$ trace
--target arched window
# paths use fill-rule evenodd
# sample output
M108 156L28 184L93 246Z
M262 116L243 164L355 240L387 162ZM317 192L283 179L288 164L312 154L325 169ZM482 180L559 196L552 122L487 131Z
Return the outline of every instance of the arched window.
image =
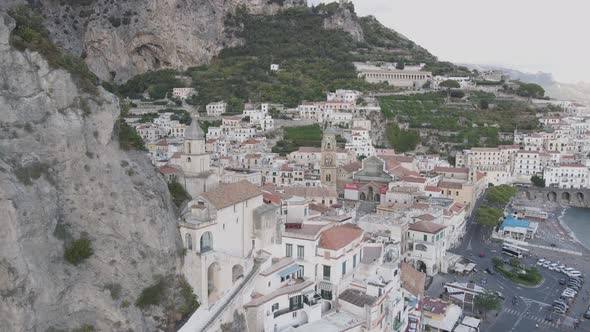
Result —
M414 250L423 251L427 251L427 246L423 244L416 244L414 248L416 249Z
M326 181L329 182L331 181L331 174L327 174L326 177Z
M186 233L185 236L185 245L188 250L192 250L193 248L193 246L192 237L190 233Z
M200 252L203 253L213 249L213 241L211 232L206 232L201 236L200 243Z

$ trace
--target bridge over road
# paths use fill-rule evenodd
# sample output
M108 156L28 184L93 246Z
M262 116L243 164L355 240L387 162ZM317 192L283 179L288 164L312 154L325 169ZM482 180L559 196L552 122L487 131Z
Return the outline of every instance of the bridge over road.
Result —
M556 188L544 188L531 187L527 188L520 188L518 195L519 198L524 199L548 202L553 202L571 206L574 207L583 207L587 208L590 207L590 189L578 189Z

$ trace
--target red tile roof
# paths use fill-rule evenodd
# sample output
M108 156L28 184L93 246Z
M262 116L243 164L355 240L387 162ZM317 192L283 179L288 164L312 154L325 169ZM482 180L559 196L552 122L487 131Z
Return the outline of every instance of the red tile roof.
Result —
M442 173L462 173L467 174L469 173L469 169L468 168L454 167L435 167L433 171L435 172Z
M169 174L176 173L178 171L175 167L167 165L165 165L161 167L160 166L159 171L163 174Z
M401 178L400 176L400 181L406 182L417 183L425 183L427 179L425 178L418 177L402 176Z
M440 188L449 189L462 189L462 185L461 183L453 182L449 182L441 181L438 183L438 187Z
M342 224L344 225L332 227L322 232L320 236L320 247L325 249L332 250L338 250L346 246L356 239L360 238L363 234L363 230L357 226L350 224Z
M429 221L421 221L410 225L409 230L433 234L437 233L441 230L445 228L444 226L439 224L433 223Z

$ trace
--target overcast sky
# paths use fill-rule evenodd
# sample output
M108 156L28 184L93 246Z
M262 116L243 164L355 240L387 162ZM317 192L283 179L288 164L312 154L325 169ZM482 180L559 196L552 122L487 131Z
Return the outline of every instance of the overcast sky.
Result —
M403 0L352 0L359 15L375 15L381 23L399 32L427 49L442 60L463 63L502 65L530 72L542 71L552 73L558 81L574 83L580 81L590 82L590 0ZM332 1L316 0L307 0L310 4Z

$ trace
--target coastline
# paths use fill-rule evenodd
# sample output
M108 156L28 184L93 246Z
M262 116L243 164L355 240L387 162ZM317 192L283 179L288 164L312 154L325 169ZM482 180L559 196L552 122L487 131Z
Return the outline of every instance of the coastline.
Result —
M564 220L564 217L568 209L572 208L568 206L559 205L561 211L557 219L558 220L560 225L569 236L577 243L587 250L590 250L587 246L578 239L575 233L567 224Z

